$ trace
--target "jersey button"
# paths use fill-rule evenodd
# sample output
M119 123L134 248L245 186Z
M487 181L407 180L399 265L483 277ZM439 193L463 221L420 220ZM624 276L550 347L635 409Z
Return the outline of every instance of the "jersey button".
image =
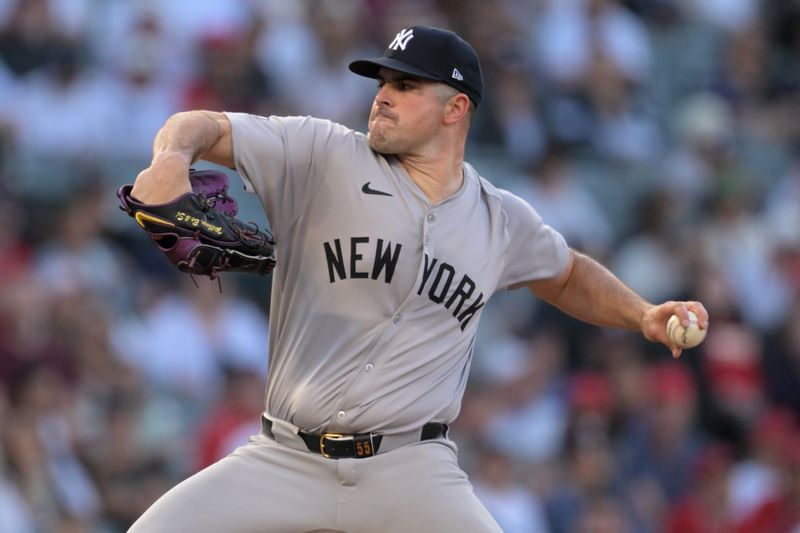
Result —
M367 363L364 368L367 373L371 372L373 370L374 366L372 363Z
M341 420L345 418L346 414L346 412L344 411L339 411L336 415L337 419Z
M392 320L394 324L398 324L399 323L401 319L400 315L395 315Z
M433 213L429 213L427 216L427 220L430 224L431 223L435 222L436 217L435 216Z

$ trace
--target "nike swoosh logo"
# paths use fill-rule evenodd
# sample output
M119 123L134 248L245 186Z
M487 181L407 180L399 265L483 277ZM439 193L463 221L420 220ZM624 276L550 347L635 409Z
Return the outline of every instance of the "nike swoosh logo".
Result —
M385 192L373 189L369 186L371 182L367 181L362 187L362 192L366 194L376 195L389 196L393 196L392 194Z
M170 227L175 227L175 224L167 220L154 216L142 211L138 211L135 215L135 220L141 227L146 229L146 223L151 223L163 226Z

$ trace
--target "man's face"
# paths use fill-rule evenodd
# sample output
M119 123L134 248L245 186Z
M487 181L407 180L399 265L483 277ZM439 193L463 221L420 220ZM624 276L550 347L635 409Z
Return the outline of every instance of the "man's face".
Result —
M389 69L382 68L379 73L378 84L378 91L372 105L369 121L369 141L372 149L382 154L411 154L435 136L441 126L444 107L437 92L437 83L415 77Z

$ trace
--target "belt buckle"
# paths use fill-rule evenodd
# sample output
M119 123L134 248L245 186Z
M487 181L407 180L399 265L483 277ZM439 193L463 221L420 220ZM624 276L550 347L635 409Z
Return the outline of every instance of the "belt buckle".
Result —
M325 440L327 439L337 441L341 441L354 440L354 437L351 435L346 435L334 433L323 433L320 437L320 453L326 458L333 458L325 450Z

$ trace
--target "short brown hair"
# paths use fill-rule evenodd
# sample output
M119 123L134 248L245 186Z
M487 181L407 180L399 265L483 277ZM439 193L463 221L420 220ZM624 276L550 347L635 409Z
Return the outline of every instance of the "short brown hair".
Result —
M445 103L451 98L463 92L455 88L443 83L436 83L436 90L437 96L441 104ZM474 114L476 107L473 101L469 98L469 105L468 114L471 119Z

